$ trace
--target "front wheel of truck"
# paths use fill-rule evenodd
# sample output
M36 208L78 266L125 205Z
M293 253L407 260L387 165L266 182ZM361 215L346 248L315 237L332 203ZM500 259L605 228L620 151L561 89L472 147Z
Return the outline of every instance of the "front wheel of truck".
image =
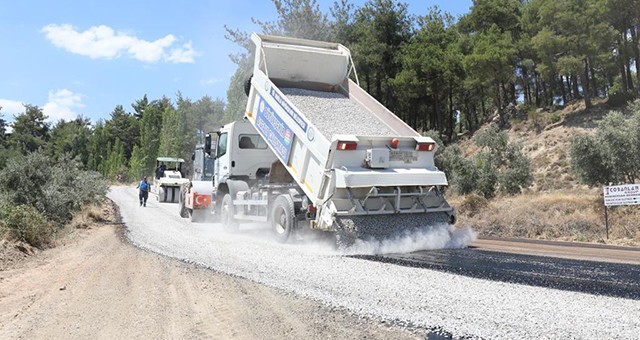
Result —
M276 198L273 208L271 219L274 232L277 241L283 243L288 241L291 236L292 236L296 226L295 211L294 203L290 195L281 195Z
M224 229L229 232L236 232L238 229L238 223L233 216L234 214L234 208L232 200L231 195L227 193L224 196L222 201L220 205L220 221L223 225Z

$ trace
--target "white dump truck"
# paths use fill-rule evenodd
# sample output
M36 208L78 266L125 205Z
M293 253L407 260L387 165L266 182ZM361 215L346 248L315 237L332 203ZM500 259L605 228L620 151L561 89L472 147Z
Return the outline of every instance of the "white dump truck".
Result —
M212 221L211 210L213 186L212 184L213 170L213 160L209 154L204 149L204 144L198 144L195 148L194 152L191 158L193 162L193 174L191 180L181 186L179 200L179 213L182 218L190 218L191 222L205 222Z
M185 161L181 158L169 157L158 157L156 160L156 169L151 192L156 195L159 202L172 202L174 203L179 201L180 189L182 185L188 183L189 181L183 174L182 165Z
M455 223L455 211L445 200L441 189L448 184L445 174L434 166L434 155L437 146L433 139L420 135L358 86L348 75L354 70L349 50L340 44L281 37L254 34L250 37L255 44L255 58L252 76L244 87L249 97L244 119L224 126L214 136L214 210L228 228L235 229L241 221L258 221L270 223L279 241L287 241L298 228L306 228L336 232L338 243L349 244L356 238L384 238L403 231L439 225L447 225ZM211 150L211 140L206 140L207 150Z

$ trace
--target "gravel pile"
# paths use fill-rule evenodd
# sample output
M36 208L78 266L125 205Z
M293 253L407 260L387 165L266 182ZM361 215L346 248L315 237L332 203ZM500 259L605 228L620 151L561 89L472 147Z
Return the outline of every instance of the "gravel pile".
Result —
M390 128L376 117L356 103L343 95L339 93L317 91L294 88L281 88L281 90L287 97L320 131L324 136L330 140L332 135L337 134L342 134L366 136L394 136L395 134Z
M257 238L270 234L253 225L241 225L240 232L232 235L224 233L219 224L190 224L178 216L176 204L158 203L152 195L146 208L139 208L135 189L126 187L113 187L108 196L119 205L131 241L140 247L175 258L205 266L214 270L241 277L357 314L401 325L408 325L440 330L458 337L499 339L637 339L640 326L640 301L622 299L477 279L424 269L410 268L346 257L325 245L293 244L283 245L266 238Z

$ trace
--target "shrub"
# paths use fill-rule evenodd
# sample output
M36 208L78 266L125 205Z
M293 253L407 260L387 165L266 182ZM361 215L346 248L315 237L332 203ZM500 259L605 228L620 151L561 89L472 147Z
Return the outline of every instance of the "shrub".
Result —
M518 143L513 143L508 146L505 154L505 158L508 164L498 175L498 180L500 191L505 194L517 194L521 192L521 188L530 186L533 182L533 176L531 170L531 162L521 151L522 145Z
M552 123L556 123L560 121L561 117L560 116L557 112L553 112L550 117Z
M21 205L15 206L7 202L2 202L0 205L0 229L6 232L13 237L28 243L33 246L41 248L47 244L50 240L55 231L54 227L47 221L45 217L32 206L28 205Z
M530 161L522 152L522 145L518 143L510 143L507 134L499 131L496 127L480 133L475 137L475 142L482 149L474 156L469 158L464 155L462 149L456 145L449 146L441 152L439 159L441 169L447 173L452 188L455 193L462 195L476 193L486 198L494 197L497 190L506 194L515 194L520 193L522 188L530 186L533 181L533 177L530 166Z
M631 92L624 92L618 91L608 96L608 102L607 100L608 105L615 108L624 106L629 102L634 100L636 95Z
M0 171L0 192L12 206L31 206L44 215L48 219L59 224L67 222L71 217L73 212L79 210L82 206L95 200L106 193L107 184L97 173L93 172L82 171L78 162L65 158L56 163L39 151L23 156L15 157L8 163L6 168Z
M619 112L610 112L598 125L595 135L581 135L573 138L570 146L571 168L582 182L588 185L605 185L609 183L634 183L640 176L640 156L637 151L640 143L640 111L636 111L633 118L630 122Z
M475 156L476 167L478 168L478 179L477 179L475 192L476 192L486 198L491 198L495 196L497 181L498 183L498 168L495 155L487 152L481 152Z

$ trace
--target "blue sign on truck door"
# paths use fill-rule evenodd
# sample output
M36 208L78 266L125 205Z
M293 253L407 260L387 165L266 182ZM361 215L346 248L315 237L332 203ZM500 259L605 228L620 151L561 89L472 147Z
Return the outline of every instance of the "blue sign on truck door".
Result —
M265 138L266 142L272 147L278 157L285 165L288 164L293 138L293 132L282 119L278 116L273 108L260 96L257 115L256 116L256 128Z

